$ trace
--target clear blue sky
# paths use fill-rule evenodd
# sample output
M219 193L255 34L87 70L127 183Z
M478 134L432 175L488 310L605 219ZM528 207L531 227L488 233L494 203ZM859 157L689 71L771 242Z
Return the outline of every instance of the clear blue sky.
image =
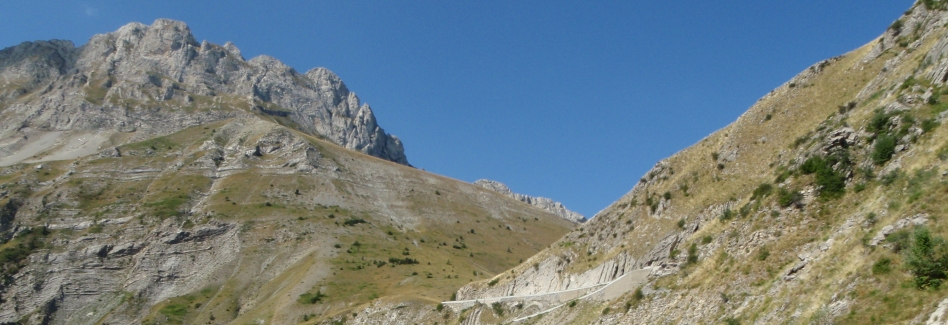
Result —
M418 168L466 181L487 178L505 182L516 192L551 197L590 217L627 192L655 162L682 149L730 123L760 97L817 61L842 54L871 41L913 4L912 0L676 1L248 1L21 1L3 0L0 5L0 48L38 39L70 39L80 46L94 34L113 31L132 20L149 24L158 17L186 21L197 38L219 44L233 40L247 59L260 54L272 55L302 72L319 65L331 69L374 110L381 126L404 141L409 161Z

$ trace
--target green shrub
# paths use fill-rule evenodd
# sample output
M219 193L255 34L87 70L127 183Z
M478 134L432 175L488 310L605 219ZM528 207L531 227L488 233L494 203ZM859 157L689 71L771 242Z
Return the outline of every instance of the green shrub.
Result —
M405 265L418 264L420 263L416 260L412 258L399 258L391 257L389 258L389 262L393 265Z
M799 191L789 190L781 188L779 191L777 199L779 206L785 208L798 203L802 200L803 196Z
M0 250L0 280L0 288L4 287L9 284L8 281L12 281L12 276L16 274L29 262L28 258L35 250L43 248L46 246L43 239L51 233L46 227L40 227L38 231L29 228L18 233L17 238L7 243L7 247Z
M916 287L921 288L932 288L937 289L940 285L948 276L948 245L943 238L931 235L927 227L920 227L915 230L912 238L910 249L906 250L906 264L913 275Z
M702 244L707 244L712 242L713 241L713 237L709 235L707 235L702 238Z
M751 211L754 207L749 203L744 205L739 209L739 215L742 217L747 217L751 212Z
M890 125L890 118L888 114L881 110L877 110L867 126L867 131L877 134L881 132L887 131Z
M923 132L928 133L940 125L934 118L930 119L927 119L922 121L921 127L923 131Z
M921 0L921 3L924 4L927 9L932 10L942 10L946 9L946 5L948 5L944 0Z
M890 273L892 260L886 257L885 256L872 265L872 271L873 275L882 275Z
M680 229L684 229L685 225L685 219L679 219L679 221L677 223L678 228Z
M725 208L719 218L721 221L725 221L729 220L733 217L733 213L729 207L727 208Z
M802 136L797 138L796 138L793 144L793 148L796 148L805 143L809 140L809 137L807 136Z
M887 134L883 134L878 137L875 142L872 154L872 159L874 164L878 165L882 165L889 161L892 157L895 151L896 143L897 142L895 137Z
M762 183L755 189L751 198L752 200L760 198L763 198L771 194L773 190L773 186L769 183Z
M495 285L499 282L499 278L496 278L488 282L488 286L492 286L491 287Z
M800 167L800 171L805 174L812 174L823 168L826 163L824 159L820 156L815 156L807 159Z
M762 247L758 252L757 259L760 261L765 261L769 256L769 251L766 247Z
M667 200L670 200L672 197L672 195L670 191L666 191L663 195L663 198Z
M504 311L503 308L502 304L499 302L495 302L491 304L491 306L494 312L499 316L503 316Z
M315 292L317 293L305 293L299 296L298 302L302 304L314 304L318 302L321 302L326 296L319 291Z
M845 193L845 175L837 172L831 169L825 169L817 173L816 183L820 186L820 197L823 198L830 199L842 197Z
M641 287L639 287L633 292L632 299L635 301L639 301L643 299L644 299L644 294Z
M778 184L782 183L791 176L792 176L792 171L781 168L782 169L783 169L776 177L774 182Z
M918 82L914 77L914 75L910 75L900 86L900 89L907 89L913 86L918 84ZM897 21L891 26L896 26L897 23L899 27L900 28L896 28L897 31L901 29L902 25L901 19ZM901 46L904 47L906 46Z
M19 209L22 204L19 200L15 199L11 199L0 208L0 231L4 231L9 230L12 226L15 216Z
M698 259L697 245L696 243L692 243L689 247L688 252L687 262L688 264L692 264L697 263Z
M847 153L844 151L839 153L825 157L817 156L808 158L800 167L800 171L806 174L816 174L816 182L820 189L820 196L823 198L837 198L842 196L845 192L845 175L842 171L838 171L833 167L839 163L841 169L846 169L852 165Z
M368 222L361 218L357 218L351 217L346 220L345 220L343 224L346 226L352 226L363 223L368 223Z
M866 183L862 182L861 183L857 183L853 188L854 192L858 193L864 191L866 188Z

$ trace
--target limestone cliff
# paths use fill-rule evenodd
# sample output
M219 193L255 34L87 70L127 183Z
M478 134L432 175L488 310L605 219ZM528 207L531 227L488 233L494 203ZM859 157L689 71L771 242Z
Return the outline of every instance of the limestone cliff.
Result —
M70 158L97 151L101 147L173 133L187 127L228 118L255 114L268 117L313 135L321 136L344 147L403 164L408 164L401 141L385 132L377 123L371 108L359 100L336 75L323 67L301 73L273 58L265 56L245 60L238 49L229 42L223 46L197 41L184 23L160 18L150 26L132 22L114 32L95 36L86 44L78 48L68 41L47 41L27 42L0 51L0 155L9 157L0 166L27 160L37 153L57 154L79 144L67 145L69 136L87 136L93 141L82 142L91 150L74 150ZM40 143L34 141L56 131L56 139Z

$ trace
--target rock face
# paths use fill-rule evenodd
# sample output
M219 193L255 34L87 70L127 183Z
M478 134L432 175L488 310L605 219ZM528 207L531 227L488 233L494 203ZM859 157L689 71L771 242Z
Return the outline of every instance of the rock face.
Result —
M132 133L133 140L171 133L190 126L238 116L261 115L311 134L324 137L344 147L408 166L401 141L379 127L370 107L359 100L336 75L324 68L315 68L303 74L273 58L265 56L245 60L238 49L229 42L223 46L197 41L184 23L160 18L150 26L133 22L114 32L95 36L86 44L78 48L68 41L47 41L27 42L0 51L0 154L11 155L28 144L28 140L39 132L75 131L119 133Z
M418 297L445 297L472 279L499 273L559 238L576 224L476 186L367 156L257 116L246 116L194 126L172 134L103 149L81 158L0 167L0 314L0 324L297 324L303 319L325 324L337 315L360 314L355 323L377 324L390 310L404 314L395 323L430 324L443 318L426 316L433 306ZM324 294L320 304L299 299L314 291ZM370 294L358 286L373 286ZM372 310L370 303L384 304Z
M474 182L474 184L482 187L505 195L520 201L537 207L550 212L565 219L575 222L581 222L585 221L585 216L567 209L563 204L544 197L535 197L517 193L513 193L505 184L491 180L482 179Z

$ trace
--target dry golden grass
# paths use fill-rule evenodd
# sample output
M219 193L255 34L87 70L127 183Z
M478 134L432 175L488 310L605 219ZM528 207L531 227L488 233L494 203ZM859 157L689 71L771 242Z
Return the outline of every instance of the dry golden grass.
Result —
M867 162L871 166L872 139L863 138L860 145L848 149L856 167L841 199L813 198L804 208L778 207L776 177L786 170L794 171L807 156L817 154L828 132L846 126L862 131L878 109L895 101L903 94L921 95L926 89L943 90L920 77L933 67L921 64L923 57L946 32L940 25L914 49L892 48L873 60L862 61L878 40L820 66L805 72L762 98L733 123L663 161L631 191L591 221L509 273L516 274L535 260L570 253L577 257L568 269L571 274L583 273L624 252L638 258L651 251L660 240L681 231L678 222L683 219L688 227L699 221L701 227L676 246L682 256L692 243L696 243L701 256L696 264L684 264L676 274L657 279L649 285L672 291L658 295L666 298L681 295L671 306L648 305L653 310L680 310L692 296L707 302L724 292L745 305L721 305L713 319L735 316L743 323L785 321L867 324L902 323L932 311L936 303L946 296L943 290L920 290L915 288L901 255L882 247L869 247L865 243L883 227L905 217L926 213L933 220L927 225L933 234L948 238L948 226L941 222L948 210L948 183L941 174L945 170L943 156L948 156L948 127L939 126L913 140L907 151L894 156L904 173L889 185L878 177L882 167L872 165L876 178L868 178L860 168ZM793 190L816 189L816 176L795 172L784 185ZM919 121L932 118L943 110L943 104L920 104L905 114ZM892 260L891 273L873 275L872 266L883 257ZM827 306L844 299L850 312L833 319ZM783 278L806 255L815 256L792 281ZM695 321L676 312L651 318L675 323ZM762 198L751 198L755 188L764 183L774 186L773 194ZM594 310L558 311L554 318L591 314ZM919 88L899 87L913 73ZM717 220L727 205L735 217L726 221ZM841 114L838 106L856 101L855 109ZM658 202L656 214L648 203ZM868 224L868 215L872 214L876 223ZM939 102L948 102L948 96L940 95ZM887 61L897 63L884 70ZM826 252L819 249L820 244L826 244ZM668 192L671 201L661 199ZM746 217L739 211L746 206Z

